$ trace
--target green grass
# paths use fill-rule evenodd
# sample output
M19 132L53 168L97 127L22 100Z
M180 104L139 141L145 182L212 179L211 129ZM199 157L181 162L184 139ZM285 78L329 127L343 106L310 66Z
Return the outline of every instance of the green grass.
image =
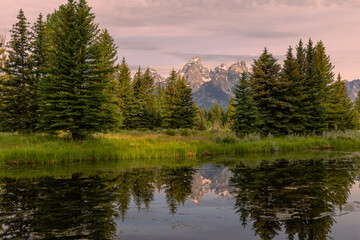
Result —
M320 150L355 151L360 149L360 132L356 131L340 132L327 132L320 136L292 136L260 138L256 135L250 135L240 139L235 136L230 132L224 131L193 132L185 134L178 134L171 136L162 131L156 132L149 132L126 131L114 134L96 134L80 142L75 142L64 136L55 136L35 134L31 135L24 135L0 133L0 165L9 164L21 165L26 164L49 164L73 162L120 160L134 160L144 162L155 159L162 161L185 159L195 159L200 157L224 155L289 153L293 152L298 153L310 150Z

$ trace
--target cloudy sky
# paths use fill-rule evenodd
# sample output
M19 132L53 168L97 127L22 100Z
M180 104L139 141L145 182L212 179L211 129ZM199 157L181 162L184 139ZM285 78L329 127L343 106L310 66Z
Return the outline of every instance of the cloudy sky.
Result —
M160 73L167 74L172 67L179 68L194 56L200 56L205 66L212 67L221 63L230 64L236 61L245 60L250 65L254 59L260 55L265 46L282 62L289 44L295 47L300 38L306 42L310 36L315 42L322 39L335 66L334 72L340 72L345 79L352 80L360 77L360 0L354 0L130 0L88 0L102 28L107 28L115 39L119 47L118 52L120 57L125 56L130 65L154 66ZM29 21L33 22L39 12L46 14L51 12L66 0L14 0L1 9L0 30L10 29L15 21L19 8L23 9Z

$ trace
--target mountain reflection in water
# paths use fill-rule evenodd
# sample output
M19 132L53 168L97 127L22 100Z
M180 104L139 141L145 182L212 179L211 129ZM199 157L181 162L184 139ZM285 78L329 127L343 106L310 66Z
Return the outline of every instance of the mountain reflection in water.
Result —
M0 239L184 239L189 238L228 239L322 239L342 237L342 239L353 238L360 234L358 227L349 224L349 220L360 222L360 199L359 184L357 180L359 165L357 160L329 160L283 161L263 162L257 166L251 167L242 162L220 165L207 164L196 167L158 168L143 168L113 171L95 170L91 173L77 173L64 177L55 176L41 177L0 177Z

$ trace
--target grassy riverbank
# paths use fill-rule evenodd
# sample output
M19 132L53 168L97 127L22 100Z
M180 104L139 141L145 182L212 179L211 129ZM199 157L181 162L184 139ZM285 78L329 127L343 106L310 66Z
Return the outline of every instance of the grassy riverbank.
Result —
M155 159L178 159L182 158L191 159L199 157L221 155L227 154L232 155L258 153L263 154L300 152L308 150L319 150L328 149L342 151L352 151L360 149L360 132L356 131L340 132L327 132L320 136L296 136L272 137L261 138L255 135L251 135L244 138L236 138L231 132L194 132L188 131L178 132L174 137L172 132L145 132L131 131L113 134L97 134L81 142L74 142L65 136L34 135L0 134L0 164L29 164L33 163L50 164L64 162L78 162L94 160L130 160L139 159L143 162Z

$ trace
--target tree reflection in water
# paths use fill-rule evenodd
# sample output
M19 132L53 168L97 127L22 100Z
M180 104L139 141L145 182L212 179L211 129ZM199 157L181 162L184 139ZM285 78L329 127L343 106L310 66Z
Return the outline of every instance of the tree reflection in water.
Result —
M231 179L232 185L236 190L232 193L236 195L235 211L240 215L240 219L244 227L249 221L253 221L253 229L257 235L264 239L272 239L281 231L283 226L289 239L295 239L296 235L300 239L325 239L331 231L334 219L331 215L335 207L340 207L344 205L350 193L350 189L355 179L358 169L356 165L348 162L334 161L314 161L298 162L278 161L271 164L262 163L258 168L249 168L242 164L239 164L232 170L234 175Z
M243 227L251 222L254 233L263 239L272 239L282 232L286 233L289 239L326 239L335 221L331 214L335 208L345 204L356 176L358 167L354 162L338 161L309 161L303 162L276 161L270 164L263 162L260 166L252 168L238 162L230 167L232 174L228 170L219 172L224 174L216 177L215 170L205 172L207 176L198 176L201 181L197 181L198 186L194 187L194 176L201 173L194 168L185 167L171 168L143 168L120 171L99 171L86 174L82 173L72 174L66 177L0 178L0 239L112 239L116 234L116 219L119 218L125 221L132 201L140 211L148 211L158 191L163 191L170 214L175 215L179 205L183 205L192 193L192 189L202 189L203 179L210 178L214 184L222 189L227 186L231 189L233 198L226 200L235 202L235 211L239 214ZM214 193L221 192L214 189Z
M112 218L116 213L111 203L116 200L115 197L108 188L112 186L112 177L105 175L100 175L83 178L78 174L74 174L70 179L57 179L49 177L34 180L32 179L1 179L1 196L0 200L1 212L1 221L4 227L4 232L0 234L0 238L5 239L53 239L57 238L66 239L79 239L83 238L92 239L109 239L112 237L116 227Z
M33 179L25 178L21 179L5 178L0 179L0 239L7 239L101 239L110 239L115 235L116 225L114 220L119 214L124 222L132 198L140 211L142 203L147 210L154 198L155 186L165 189L166 197L170 213L175 214L179 204L183 204L187 197L191 193L192 175L196 170L183 167L171 169L138 169L121 172L104 172L90 175L74 174L69 178L58 179L51 177Z

